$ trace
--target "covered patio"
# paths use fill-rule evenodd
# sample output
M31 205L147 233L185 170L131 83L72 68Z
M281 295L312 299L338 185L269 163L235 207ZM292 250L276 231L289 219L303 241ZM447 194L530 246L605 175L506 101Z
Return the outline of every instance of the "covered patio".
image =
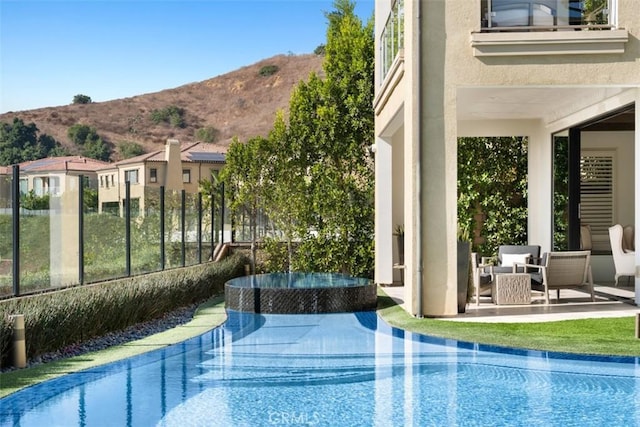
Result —
M543 293L532 292L532 303L525 305L493 305L490 300L481 300L481 304L477 306L473 303L468 304L465 313L461 313L454 317L442 318L445 320L471 322L496 322L509 323L542 322L589 318L622 317L635 316L640 311L634 303L634 291L632 282L625 282L616 287L611 284L595 285L596 302L591 302L589 295L583 292L571 290L563 290L560 304L553 298L550 305L545 305ZM396 284L382 287L383 291L397 303L407 309L403 284Z

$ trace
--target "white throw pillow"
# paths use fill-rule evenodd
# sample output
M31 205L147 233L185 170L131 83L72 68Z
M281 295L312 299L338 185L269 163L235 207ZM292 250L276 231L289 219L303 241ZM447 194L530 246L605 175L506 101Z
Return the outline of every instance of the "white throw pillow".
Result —
M525 254L503 254L502 257L502 261L501 266L506 267L512 267L514 263L526 263L531 254L527 253Z

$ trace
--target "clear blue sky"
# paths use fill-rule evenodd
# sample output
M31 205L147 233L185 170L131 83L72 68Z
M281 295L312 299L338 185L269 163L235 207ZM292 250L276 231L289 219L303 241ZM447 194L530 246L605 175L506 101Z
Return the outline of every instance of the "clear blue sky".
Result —
M68 1L0 0L0 113L71 104L75 94L87 95L97 102L154 92L208 79L276 55L312 53L318 45L326 43L327 20L324 13L333 10L333 1L311 0L201 0L197 1L145 0L82 0ZM355 0L357 14L364 22L373 15L374 0Z

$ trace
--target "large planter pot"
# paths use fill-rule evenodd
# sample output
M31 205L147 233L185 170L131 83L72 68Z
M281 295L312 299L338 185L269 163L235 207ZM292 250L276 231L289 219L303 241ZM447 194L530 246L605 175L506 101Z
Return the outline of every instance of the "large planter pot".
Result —
M396 235L398 251L398 264L400 265L404 265L404 235Z
M468 287L470 263L470 242L466 241L457 241L457 295L458 313L465 313L468 297L467 293L468 291Z

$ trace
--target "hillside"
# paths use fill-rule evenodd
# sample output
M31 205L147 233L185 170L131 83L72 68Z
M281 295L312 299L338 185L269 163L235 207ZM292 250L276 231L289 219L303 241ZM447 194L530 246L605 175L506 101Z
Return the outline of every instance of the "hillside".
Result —
M68 128L77 123L93 126L104 141L113 146L112 160L118 160L116 147L120 141L138 142L148 152L159 148L169 138L175 138L183 142L195 141L197 130L207 126L215 128L217 136L214 143L224 149L236 135L241 141L259 135L266 136L271 128L278 110L287 109L292 89L302 80L307 80L311 72L322 74L322 56L310 54L306 55L279 55L210 79L158 92L104 102L53 107L0 114L0 122L12 122L15 116L27 123L35 123L40 132L53 137L74 154L76 148L67 135ZM154 124L151 119L151 111L176 106L185 110L183 128L172 127L168 123ZM269 66L277 66L277 71L270 75L261 75L260 71Z

